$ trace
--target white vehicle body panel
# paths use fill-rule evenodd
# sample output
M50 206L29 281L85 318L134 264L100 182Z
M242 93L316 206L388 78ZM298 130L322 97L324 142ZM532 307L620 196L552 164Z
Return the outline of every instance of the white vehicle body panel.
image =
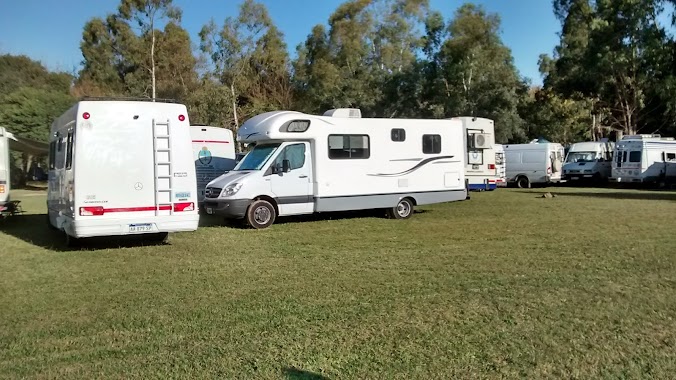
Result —
M564 156L564 149L562 145L557 143L531 143L527 144L507 144L503 145L505 153L506 165L506 176L508 182L515 182L520 176L526 176L531 184L543 184L559 182L562 180L562 163Z
M654 183L665 179L670 163L676 162L676 141L672 138L664 138L659 136L647 135L638 135L634 136L624 136L622 140L618 141L615 146L614 159L612 163L612 175L610 180L614 182L633 183Z
M10 151L8 138L9 139L13 137L8 131L1 127L0 128L0 208L6 202L10 200L11 179L10 172Z
M495 154L496 176L496 183L497 187L503 187L507 186L506 173L506 162L504 148L502 144L495 144L494 147Z
M490 119L464 116L453 118L455 120L460 120L463 124L463 128L465 132L466 156L465 174L468 181L470 190L493 190L497 188L498 172L495 161L496 157L495 145L494 121ZM484 135L486 142L483 147L478 147L473 144L474 140L474 136L479 134Z
M204 200L205 190L207 184L216 178L235 167L235 144L232 131L229 129L210 126L191 126L190 130L192 142L193 158L196 169L198 202L201 204Z
M244 123L238 131L238 140L245 143L257 143L256 147L243 158L234 169L208 184L205 205L207 211L237 218L242 217L251 200L265 197L277 204L279 216L322 212L394 207L403 197L412 197L418 205L467 199L467 193L464 171L465 154L462 123L458 120L431 120L356 118L337 116L318 116L289 111L274 111L255 116ZM302 132L288 132L285 127L297 122L309 122L309 128ZM285 157L289 161L292 169L284 173L273 173L273 167L280 164Z
M76 103L51 125L48 197L48 211L50 223L55 227L76 238L85 237L196 230L198 223L196 181L187 111L185 105L156 102L134 101L83 101Z
M601 180L607 180L611 175L613 151L614 151L614 143L610 142L580 142L572 145L567 153L563 168L564 179L572 181L595 178Z

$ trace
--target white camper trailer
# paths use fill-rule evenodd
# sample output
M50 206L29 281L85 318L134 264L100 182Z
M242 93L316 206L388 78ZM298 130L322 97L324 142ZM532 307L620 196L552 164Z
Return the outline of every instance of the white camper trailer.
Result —
M13 139L13 135L0 126L0 214L9 209L10 193L11 186L10 168L9 139Z
M676 140L658 135L627 135L617 142L615 147L614 158L612 165L612 175L610 179L612 182L625 183L656 183L665 182L667 173L668 163L676 161Z
M504 148L502 144L494 144L495 157L496 173L496 187L507 187L506 174L506 162Z
M459 120L463 123L464 135L466 147L466 156L465 175L469 185L469 190L475 190L479 191L488 190L495 190L497 186L498 174L495 160L496 158L494 129L494 121L486 118L470 117L457 117L453 119Z
M228 171L233 169L236 163L235 147L232 130L210 126L200 126L194 125L190 127L192 143L193 157L196 169L198 203L201 205L204 200L206 185L211 181Z
M463 200L468 198L464 172L465 154L462 123L458 120L429 120L362 118L359 109L336 109L319 116L290 111L278 111L261 114L246 121L238 131L238 141L256 144L233 170L208 184L205 205L207 212L230 218L243 218L247 224L255 228L269 227L277 216L308 214L322 212L370 209L386 209L390 217L400 219L410 218L416 205Z
M601 142L581 142L573 144L568 151L563 167L563 178L567 181L587 180L602 181L606 182L611 175L611 169L614 146L612 142L603 141Z
M506 175L508 183L514 183L521 188L527 188L534 184L545 184L561 182L562 178L562 164L564 156L564 147L560 144L547 142L541 143L534 141L527 144L510 144L504 145L505 156L506 160Z
M171 103L143 101L88 100L78 102L55 121L51 127L49 164L48 207L49 224L65 232L69 243L76 242L74 238L136 234L147 234L148 238L166 239L168 232L197 230L198 223L195 169L192 154L188 115L185 105Z

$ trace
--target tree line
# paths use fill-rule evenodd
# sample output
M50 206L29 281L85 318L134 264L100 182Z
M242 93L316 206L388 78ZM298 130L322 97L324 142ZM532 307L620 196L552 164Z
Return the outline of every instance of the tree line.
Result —
M658 133L668 136L676 136L676 39L669 33L674 24L660 25L660 17L676 0L552 0L553 11L561 24L560 41L550 55L544 54L538 59L544 85L534 86L516 70L511 51L500 38L501 22L499 16L469 2L459 7L449 19L430 7L429 0L347 0L336 8L327 21L312 27L292 58L281 31L275 25L264 5L254 0L241 1L237 16L211 20L203 26L195 42L181 25L182 11L170 0L121 0L118 9L104 18L93 18L84 25L80 47L83 57L81 70L72 74L49 72L39 63L22 56L0 55L0 123L19 135L46 140L50 122L81 96L168 98L187 104L192 123L219 126L236 130L249 117L269 110L290 109L316 114L335 107L358 107L365 117L444 118L466 115L495 119L497 142L518 143L541 137L564 144L638 133Z

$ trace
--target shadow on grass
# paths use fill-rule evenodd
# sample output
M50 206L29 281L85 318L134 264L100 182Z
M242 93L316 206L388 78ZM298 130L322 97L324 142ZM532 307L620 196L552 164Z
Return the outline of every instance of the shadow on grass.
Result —
M15 215L0 223L0 231L4 233L24 241L30 244L50 250L60 252L84 250L100 250L104 249L146 246L169 245L165 243L154 241L146 235L137 235L106 237L100 237L81 239L76 247L70 247L66 245L66 238L63 232L51 228L48 224L46 214L25 214L23 215Z
M287 379L294 380L328 380L329 378L325 376L317 374L313 372L303 370L292 367L284 368L283 373Z
M558 197L581 197L607 199L624 200L665 200L676 201L676 192L663 190L652 190L654 191L642 190L644 191L621 192L623 191L603 192L590 192L586 191L574 192L564 192L548 191ZM540 199L545 192L525 191L517 191L520 193L531 194Z

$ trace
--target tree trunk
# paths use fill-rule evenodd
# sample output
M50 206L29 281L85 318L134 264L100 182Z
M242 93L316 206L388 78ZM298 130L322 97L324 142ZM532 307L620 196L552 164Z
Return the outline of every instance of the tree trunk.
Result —
M235 128L234 129L234 133L236 136L239 128L239 127L237 111L236 106L236 97L235 93L234 82L231 82L230 87L232 99L232 102L233 116ZM243 151L243 149L242 144L238 142L237 145L239 152Z
M155 23L151 22L151 65L152 87L152 97L153 101L155 100L156 96L156 72L154 55L155 47L155 41L154 24Z

